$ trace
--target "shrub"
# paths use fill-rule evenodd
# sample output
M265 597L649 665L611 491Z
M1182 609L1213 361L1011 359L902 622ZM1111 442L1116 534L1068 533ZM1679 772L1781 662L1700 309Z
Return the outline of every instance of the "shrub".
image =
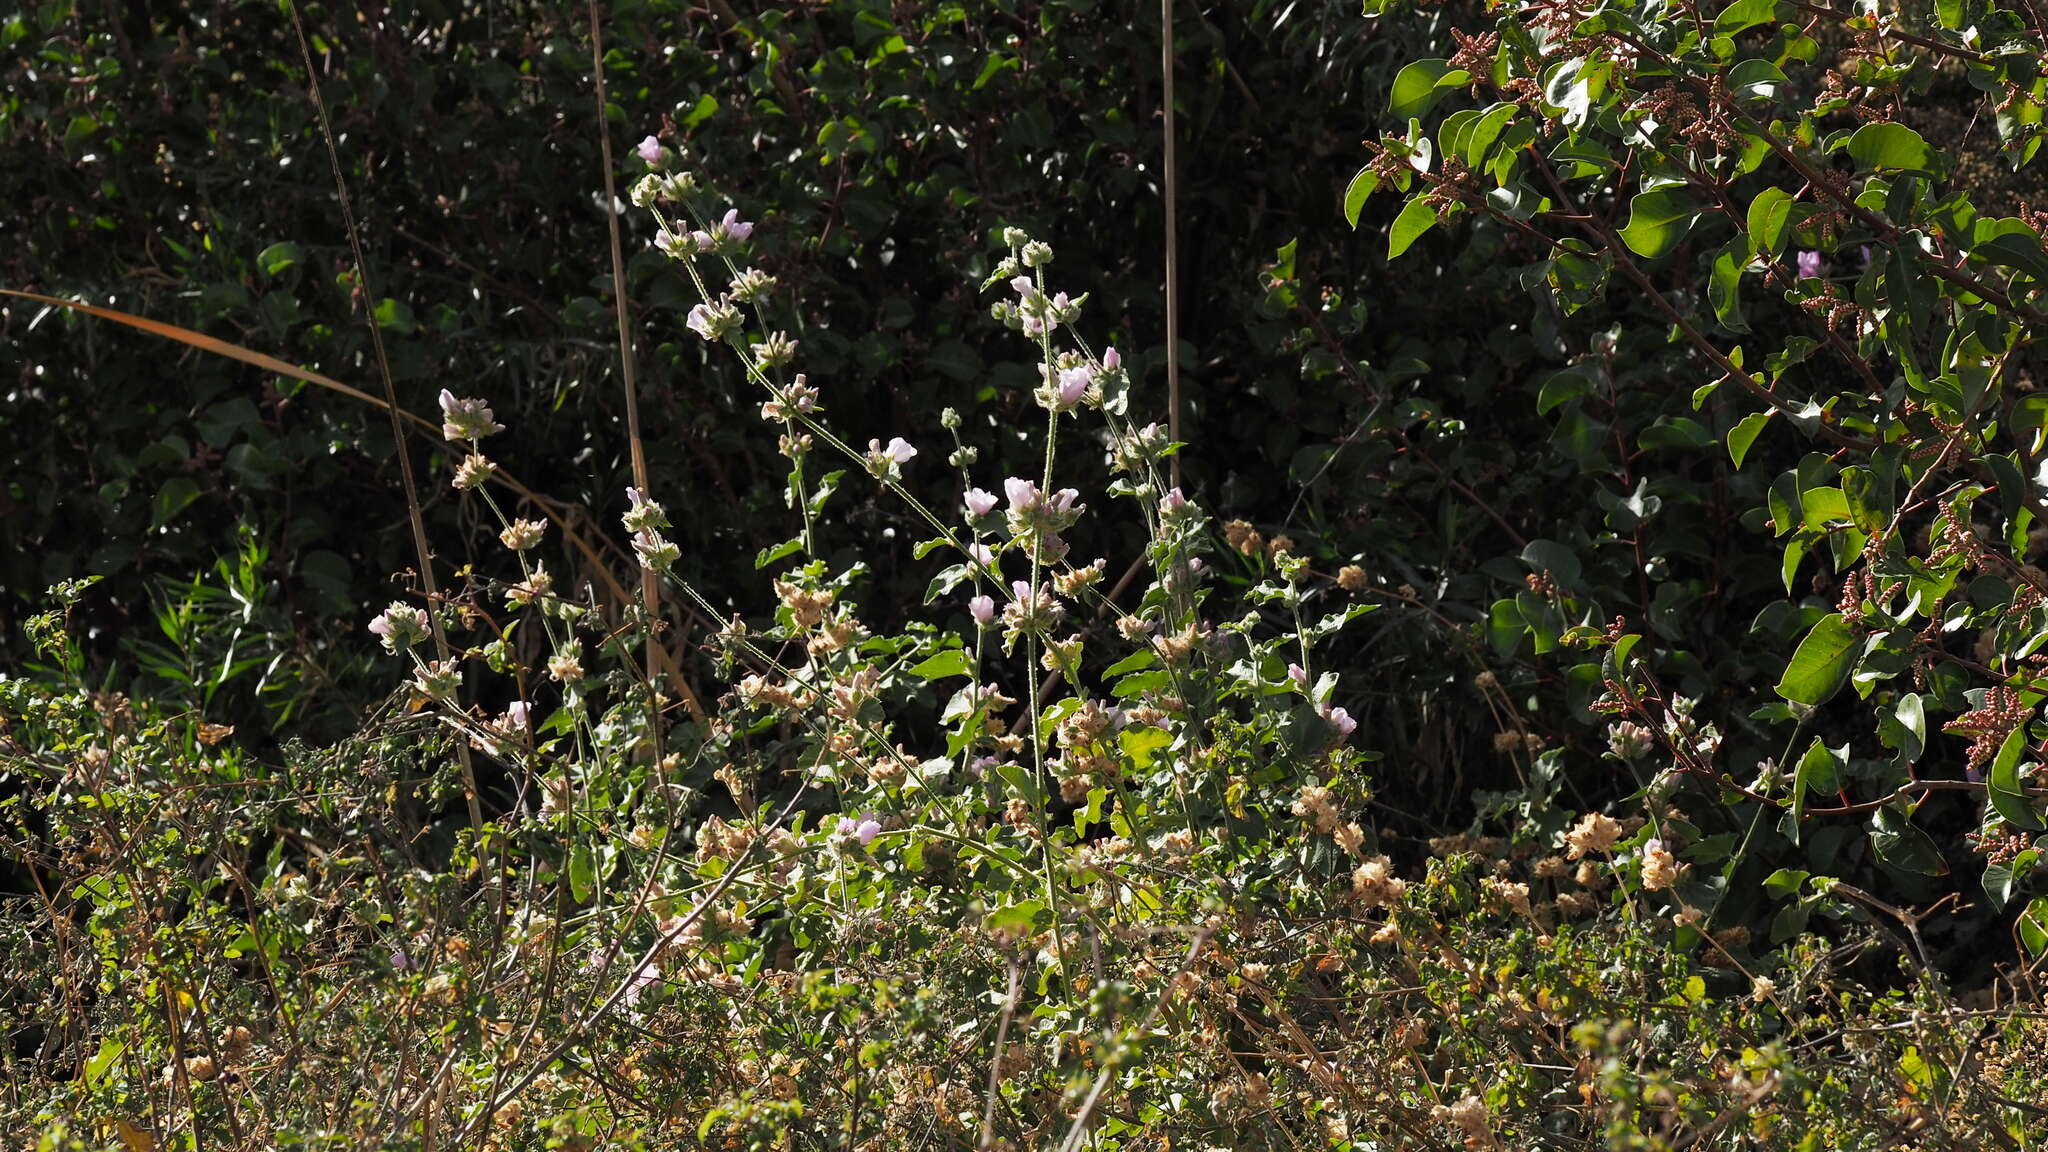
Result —
M2022 457L1986 457L1995 373L1945 386L1906 367L1926 324L1957 382L1988 339L2025 348L2026 262L1946 261L1934 240L1965 218L1922 197L1936 155L1900 166L1892 133L1838 196L1927 228L1859 280L1851 313L1788 245L1829 223L1767 177L1874 127L1830 137L1753 121L1809 35L1748 0L1705 18L1553 4L1497 5L1456 55L1404 67L1391 85L1408 130L1380 141L1347 208L1385 184L1403 192L1390 253L1462 212L1485 219L1460 257L1557 306L1541 338L1570 363L1538 384L1533 408L1559 423L1552 473L1594 496L1550 516L1549 536L1522 539L1531 510L1494 508L1467 481L1487 450L1434 396L1426 369L1360 366L1368 316L1282 248L1264 285L1271 330L1311 379L1360 386L1358 430L1297 463L1306 491L1282 519L1214 518L1167 475L1210 448L1170 442L1135 362L1101 341L1098 306L1024 227L999 225L992 250L958 257L1029 368L965 409L887 413L831 372L783 267L757 258L804 242L789 220L743 220L720 158L666 125L634 149L632 199L673 266L681 356L723 363L738 407L760 417L787 473L774 499L740 510L767 543L706 558L689 489L665 487L642 463L644 442L608 448L634 485L601 505L621 518L601 534L513 482L523 410L469 384L441 390L431 485L423 502L408 465L405 514L462 564L438 566L420 543L415 582L350 627L400 681L356 732L253 750L211 711L213 693L249 662L286 647L261 605L263 543L180 590L140 651L168 691L121 692L89 648L91 581L54 586L29 624L34 679L0 678L13 1050L5 1116L42 1147L2020 1148L2048 1138L2030 970L1962 995L1912 876L1947 847L1915 823L1923 796L1981 795L1987 892L2037 954L2048 936L2022 907L2033 844L2006 834L2040 817L2022 768L2031 703L2024 507L1982 534L1969 518ZM1416 682L1500 717L1495 752L1519 778L1479 793L1477 823L1448 835L1386 799L1415 784L1368 711L1392 686ZM1313 525L1357 469L1391 500L1428 473L1430 500L1484 508L1492 527L1356 537L1360 523L1293 534L1299 506ZM1823 326L1809 348L1780 333L1763 378L1742 370L1734 313L1747 274L1786 281L1787 317ZM1734 611L1747 595L1775 601L1734 653L1714 649L1715 606L1690 564L1715 564ZM665 664L658 592L700 628L717 687ZM1746 496L1792 550L1761 578L1726 549ZM1929 709L1957 712L1971 772L1917 776ZM1744 474L1783 445L1759 444L1778 416L1837 451L1800 460L1773 486ZM1645 383L1705 361L1764 412L1716 408L1711 382L1677 404ZM1837 601L1759 593L1827 544ZM1988 56L1961 26L1998 14L1944 9L1914 49ZM1789 726L1790 770L1733 776L1773 723ZM1443 643L1433 665L1358 688L1372 662ZM1778 703L1732 711L1779 640ZM1891 297L1923 266L1938 286L1921 317ZM1862 761L1828 741L1869 729L1895 756ZM1451 88L1503 98L1421 125ZM1820 820L1871 815L1869 856ZM1496 529L1521 545L1516 565L1475 560ZM561 561L572 533L612 600ZM1826 348L1849 363L1847 382L1804 375ZM1625 324L1588 336L1581 325L1657 312L1669 331ZM1743 229L1711 254L1686 247L1696 232ZM1808 408L1786 398L1800 382L1841 387ZM1627 172L1654 175L1614 226ZM2032 229L1974 228L1963 253ZM1466 607L1491 585L1519 585L1480 616ZM705 572L756 571L749 587L709 586ZM1980 655L1945 647L1950 633L1989 637ZM638 600L604 555L638 564ZM1486 414L1494 430L1522 427L1511 411Z

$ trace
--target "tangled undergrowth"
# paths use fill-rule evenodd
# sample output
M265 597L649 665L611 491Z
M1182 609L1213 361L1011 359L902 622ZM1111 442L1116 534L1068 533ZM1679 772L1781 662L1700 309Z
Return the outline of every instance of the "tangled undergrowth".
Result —
M1210 828L1124 836L1121 805L1093 820L1081 804L1049 836L1061 917L1040 905L1036 825L1002 821L997 786L932 789L971 815L958 824L878 800L872 822L756 808L741 776L701 792L684 783L709 748L635 764L632 724L599 721L616 736L572 810L510 814L483 838L438 836L425 818L459 789L447 721L395 709L358 739L263 766L208 744L200 724L111 697L9 684L5 707L41 799L14 811L42 897L8 917L9 1029L7 1112L30 1147L425 1148L912 1147L1281 1148L2032 1148L2048 1134L2048 1029L2036 1007L1956 997L1916 960L1908 928L1860 917L1854 898L1830 901L1841 928L1772 946L1720 931L1691 953L1674 945L1682 912L1647 884L1629 826L1591 827L1564 849L1524 836L1411 841L1362 831L1367 788L1342 757L1321 785L1255 773ZM1162 773L1132 773L1127 794L1161 796ZM689 847L672 832L715 810Z
M1209 517L1165 478L1178 444L1132 419L1122 358L1074 336L1085 303L1048 286L1051 249L1011 230L987 285L1003 292L992 313L1040 347L1045 472L983 490L963 421L944 416L960 512L941 515L912 492L946 487L907 438L853 449L824 423L829 392L790 372L798 344L771 322L772 280L742 263L750 229L649 138L635 202L662 214L662 244L703 292L689 328L740 356L785 451L800 535L760 558L773 599L727 614L678 579L670 587L708 620L732 689L701 705L640 664L646 613L609 620L586 591L554 586L543 557L550 526L502 511L480 442L500 429L486 401L442 394L449 484L499 519L505 564L433 596L397 600L368 626L412 676L355 738L260 764L199 716L93 689L59 604L34 624L53 677L4 681L11 850L36 892L11 907L7 1110L37 1147L952 1148L2028 1148L2048 1137L2031 985L1966 1004L1925 963L1914 918L1842 883L1778 876L1829 931L1762 941L1696 907L1685 814L1659 801L1643 816L1542 814L1481 834L1414 840L1382 825L1364 752L1318 647L1363 613L1353 578ZM909 503L932 527L934 623L877 634L860 617L861 571L811 559L849 472ZM1114 587L1107 559L1077 564L1060 533L1110 509L1057 484L1060 447L1103 450L1148 544ZM622 520L648 573L668 573L676 554L655 494L633 490Z

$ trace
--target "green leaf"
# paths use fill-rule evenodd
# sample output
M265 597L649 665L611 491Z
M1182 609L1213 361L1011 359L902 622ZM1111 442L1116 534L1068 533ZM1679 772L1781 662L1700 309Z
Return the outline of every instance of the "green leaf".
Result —
M1554 373L1546 379L1540 389L1537 404L1538 415L1545 414L1565 401L1588 393L1591 389L1593 381L1586 369L1575 366Z
M1154 649L1148 647L1139 649L1103 670L1101 677L1107 679L1153 667L1157 662L1158 658Z
M1393 224L1390 232L1387 259L1391 261L1401 255L1419 238L1436 225L1438 217L1435 209L1419 195L1407 202Z
M791 538L777 545L759 550L755 558L754 566L757 571L778 560L788 556L801 549L803 542L801 536Z
M266 275L273 276L303 261L303 249L297 244L287 240L267 246L257 257L257 263Z
M1120 748L1133 764L1141 768L1149 768L1154 754L1172 744L1173 736L1166 730L1153 725L1132 725L1119 732L1117 737Z
M2022 272L2041 283L2048 283L2048 253L2044 253L2041 244L2031 238L2031 233L2023 235L2011 231L1990 237L1976 244L1969 253L1973 257L1987 260L1994 264Z
M1643 449L1669 448L1698 449L1707 447L1714 443L1713 437L1703 425L1688 416L1661 416L1638 435L1638 446Z
M593 893L598 874L595 859L588 843L578 843L571 852L568 863L568 872L572 897L579 903L588 901Z
M1529 542L1522 551L1521 558L1536 573L1547 573L1561 586L1568 591L1577 586L1582 573L1581 562L1575 553L1566 545L1550 539L1537 539Z
M1982 878L1982 886L1995 911L2002 912L2039 861L2042 854L2039 850L2030 848L2020 852L2012 860L1988 864Z
M680 126L685 132L692 130L715 114L720 106L719 101L708 92L701 95L686 115L681 119Z
M1782 251L1789 229L1791 212L1796 200L1791 194L1774 186L1761 191L1750 203L1747 214L1747 233L1755 250L1774 258Z
M1632 200L1629 220L1619 231L1620 237L1631 250L1642 257L1655 259L1671 251L1683 240L1699 211L1697 202L1683 188L1661 187L1638 193Z
M1918 693L1908 693L1900 697L1895 708L1880 721L1879 734L1885 746L1898 751L1901 765L1910 765L1916 762L1925 749L1926 737L1926 723L1924 702Z
M1852 521L1849 502L1846 494L1841 488L1832 486L1819 486L1806 489L1800 493L1800 506L1804 526L1815 531L1824 531L1832 524Z
M1796 844L1800 842L1810 794L1830 796L1840 792L1841 769L1846 765L1848 745L1832 750L1826 747L1819 737L1815 737L1795 768L1792 790L1788 837Z
M1604 253L1598 258L1570 251L1560 251L1551 259L1546 281L1556 294L1556 299L1568 316L1602 298L1607 281L1611 257Z
M1343 207L1345 218L1350 227L1355 230L1358 226L1360 216L1365 203L1380 182L1380 177L1369 165L1360 169L1351 180L1344 195Z
M1465 71L1451 69L1446 59L1433 58L1414 61L1403 67L1397 75L1390 91L1389 113L1400 120L1423 117L1445 89L1468 83L1470 78Z
M1848 141L1847 150L1860 169L1932 172L1935 154L1918 132L1903 125L1890 122L1873 122L1858 128Z
M199 498L201 491L196 481L190 477L178 476L166 481L158 491L153 502L151 529L163 527L187 507Z
M2037 959L2048 951L2048 896L2039 896L2030 902L2018 919L2016 929L2018 936L2030 955Z
M1486 628L1489 640L1502 658L1512 655L1519 646L1521 639L1529 632L1529 626L1523 618L1517 601L1511 597L1492 603Z
M1858 646L1856 632L1841 613L1832 613L1820 620L1800 643L1774 691L1784 699L1809 705L1819 705L1834 695L1845 681L1855 661Z
M968 580L972 574L971 566L963 562L946 567L936 574L927 585L923 603L929 605L942 596L948 594Z
M1742 333L1750 331L1742 312L1740 285L1743 272L1750 260L1749 246L1745 237L1738 236L1716 252L1712 262L1708 286L1709 300L1721 325L1732 332Z
M1502 102L1489 107L1471 128L1459 148L1460 157L1471 169L1478 170L1485 168L1486 154L1513 118L1519 106L1512 103Z
M949 676L969 675L973 667L971 655L963 649L951 649L933 655L910 668L909 672L924 680L929 681Z
M378 303L374 311L375 319L378 327L396 332L402 335L410 335L417 329L413 309L406 302L388 297Z
M989 913L985 920L985 928L991 932L1000 932L1020 937L1032 934L1047 906L1043 900L1032 899L1001 907Z
M1806 871L1786 868L1779 868L1763 881L1763 887L1775 898L1781 899L1797 894L1812 873Z
M1751 447L1776 410L1768 409L1762 412L1753 413L1740 420L1730 429L1725 438L1728 451L1734 467L1739 471Z
M2019 769L2022 754L2026 746L2025 725L2021 723L2009 734L1994 759L1987 781L1990 805L1999 815L2014 826L2030 831L2048 830L2036 809L2026 796Z
M1716 17L1713 29L1717 36L1730 36L1761 23L1775 23L1779 21L1779 0L1735 0Z
M1845 744L1835 749L1828 749L1819 737L1815 737L1798 764L1795 775L1795 787L1824 797L1835 796L1841 791L1841 774L1847 764L1849 745Z
M1739 62L1728 71L1725 82L1727 88L1739 104L1752 104L1774 100L1779 94L1780 89L1789 83L1787 77L1777 65L1764 58L1749 58Z
M1871 841L1873 850L1881 861L1901 870L1929 876L1946 874L1947 867L1936 844L1927 834L1911 823L1909 815L1897 807L1889 805L1878 809L1871 818Z
M109 1036L103 1038L96 1054L87 1061L84 1071L84 1081L87 1088L93 1088L125 1051L127 1046L124 1042Z
M1883 530L1891 517L1892 509L1892 492L1875 471L1868 467L1857 465L1844 469L1840 481L1850 519L1865 534L1875 534Z

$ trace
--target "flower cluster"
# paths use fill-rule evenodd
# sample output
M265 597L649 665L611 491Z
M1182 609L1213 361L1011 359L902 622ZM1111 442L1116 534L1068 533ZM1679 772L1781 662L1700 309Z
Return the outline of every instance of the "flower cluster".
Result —
M626 491L630 506L620 519L631 536L632 545L643 566L659 572L667 572L679 557L679 550L660 530L671 526L661 505L648 498L636 488L628 487Z
M429 620L424 610L399 602L394 602L369 622L368 630L379 637L387 652L398 653L426 639L429 634Z
M442 430L444 438L450 441L466 441L472 443L504 430L503 426L495 423L491 409L485 400L456 397L450 390L443 389L438 396L443 418Z

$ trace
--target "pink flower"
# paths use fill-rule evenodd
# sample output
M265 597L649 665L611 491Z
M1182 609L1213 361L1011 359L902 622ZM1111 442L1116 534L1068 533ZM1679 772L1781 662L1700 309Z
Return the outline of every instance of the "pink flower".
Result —
M1308 687L1308 675L1306 671L1300 664L1290 663L1287 668L1288 678L1305 691Z
M729 209L718 225L723 230L723 234L736 244L749 239L754 228L754 223L740 220L736 209Z
M1057 393L1059 407L1063 409L1071 408L1081 402L1093 380L1094 370L1085 365L1074 367L1060 372Z
M429 635L430 621L424 610L399 602L393 602L367 625L368 630L379 637L388 652L397 653L426 639Z
M508 704L504 715L506 720L513 726L524 729L529 723L531 705L527 702L522 700L516 700Z
M1797 253L1796 259L1797 275L1801 278L1820 277L1824 267L1824 257L1816 250L1802 250Z
M1119 369L1121 365L1121 355L1114 346L1107 346L1101 357L1102 368L1106 371L1113 372Z
M1010 280L1010 285L1019 295L1028 299L1037 293L1036 284L1030 276L1020 275Z
M836 823L835 830L841 836L854 837L864 846L870 845L883 829L872 813L864 813L858 820L849 816L842 816Z
M969 558L983 567L993 567L996 559L994 552L986 544L973 543L966 546L965 550Z
M452 441L475 441L504 430L503 426L495 423L493 413L486 400L472 398L461 398L444 388L439 395L439 403L443 413L443 434L445 439Z
M1160 502L1159 509L1162 515L1171 515L1179 512L1186 508L1188 503L1179 486L1169 490Z
M1023 510L1036 504L1039 498L1038 489L1034 483L1023 478L1011 477L1004 480L1004 490L1011 510Z
M1057 491L1046 503L1048 508L1054 512L1063 514L1075 510L1075 502L1078 497L1078 491L1072 488L1064 488Z
M666 155L666 150L655 136L649 135L642 140L636 150L641 159L650 166L657 166L661 165Z
M906 463L917 455L917 449L901 437L893 437L883 450L884 454L898 463Z
M1357 729L1357 721L1342 707L1332 707L1325 712L1324 717L1336 730L1341 738L1347 738Z
M987 515L995 509L998 499L995 495L979 488L970 488L964 495L965 507L970 514L977 517Z
M996 612L995 601L988 595L977 595L970 599L968 606L970 613L976 622L982 626L987 626L994 620Z
M1028 581L1018 580L1012 582L1011 587L1013 599L1019 603L1028 603L1032 598L1032 590Z

